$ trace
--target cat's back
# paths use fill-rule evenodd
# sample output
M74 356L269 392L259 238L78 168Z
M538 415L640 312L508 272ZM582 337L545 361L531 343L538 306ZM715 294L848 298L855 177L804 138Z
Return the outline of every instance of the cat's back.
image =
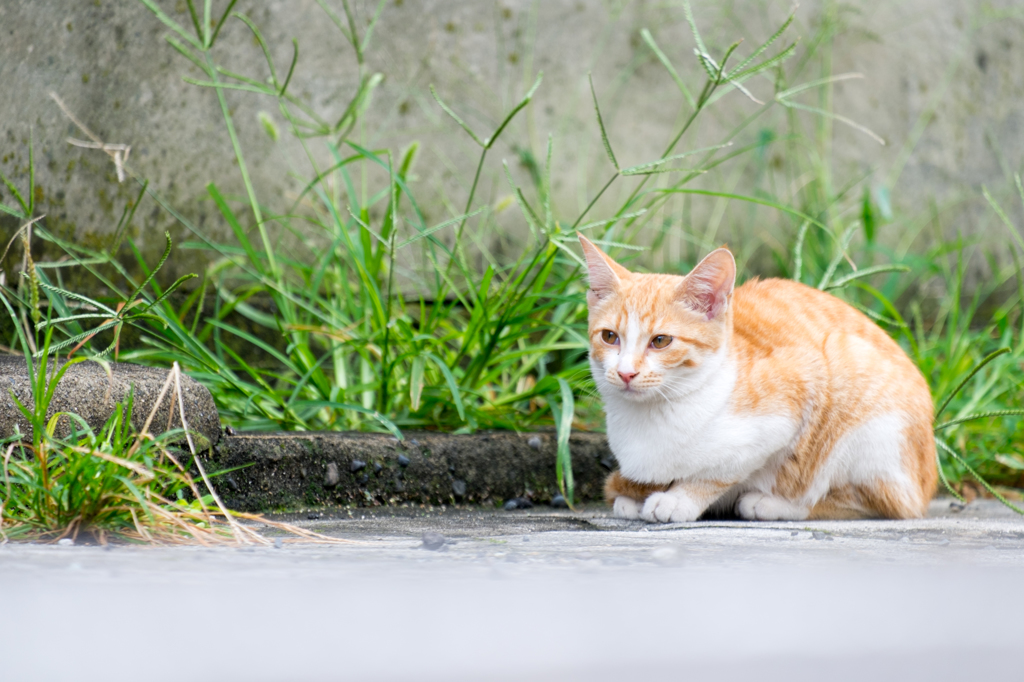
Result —
M750 347L749 351L769 354L785 347L797 346L821 348L830 336L847 335L858 337L881 351L894 353L906 360L905 354L893 340L864 314L845 302L827 293L794 281L773 278L751 280L735 290L733 297L733 321L736 340Z
M924 377L899 345L862 312L832 295L793 281L778 279L752 280L735 290L733 300L733 353L737 363L739 383L735 401L737 407L755 411L770 410L781 401L787 403L794 414L803 409L811 395L848 411L843 419L859 419L875 413L894 410L911 413L930 422L932 407L930 392Z

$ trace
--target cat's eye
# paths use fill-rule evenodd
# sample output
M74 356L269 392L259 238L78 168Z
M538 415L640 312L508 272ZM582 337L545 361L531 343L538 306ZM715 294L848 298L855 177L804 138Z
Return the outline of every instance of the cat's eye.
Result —
M672 342L672 337L667 335L657 335L652 338L651 342L651 346L656 349L662 349L668 346Z
M613 331L605 329L601 333L601 337L604 342L610 345L617 345L619 341L618 335Z

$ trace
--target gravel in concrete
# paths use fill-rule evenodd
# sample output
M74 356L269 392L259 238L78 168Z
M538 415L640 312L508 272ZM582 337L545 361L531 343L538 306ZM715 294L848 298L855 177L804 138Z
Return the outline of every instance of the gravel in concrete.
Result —
M59 412L71 412L83 417L94 430L100 429L112 413L116 403L125 401L130 388L134 386L132 422L139 431L151 414L169 371L126 363L107 363L106 367L96 362L89 361L70 366L60 382L50 403L48 417ZM19 356L0 355L0 438L14 434L16 425L23 434L31 434L31 428L11 397L12 391L24 405L32 405L32 392L25 359ZM208 389L189 377L183 375L181 385L185 413L190 429L200 437L200 446L218 442L220 426L217 410ZM169 428L181 428L177 407L170 416L171 402L169 395L164 398L150 426L151 432L159 433ZM70 428L70 419L63 418L58 422L57 435L66 435Z
M1024 520L994 503L980 500L957 512L940 499L927 520L782 523L710 522L656 526L613 520L602 507L573 512L536 507L520 511L424 508L355 511L296 523L356 542L339 546L286 544L256 549L66 547L10 544L0 547L0 582L6 626L0 644L5 679L148 680L509 680L538 679L579 680L865 680L1015 679L1020 669L1020 614L1024 604Z

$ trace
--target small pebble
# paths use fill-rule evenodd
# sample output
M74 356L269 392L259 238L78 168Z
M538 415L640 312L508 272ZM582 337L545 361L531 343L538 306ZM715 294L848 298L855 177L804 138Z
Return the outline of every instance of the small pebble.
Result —
M446 538L441 534L434 532L424 532L422 536L422 547L427 550L434 551L441 549L446 544Z
M518 497L508 500L504 505L504 509L507 510L528 509L533 507L532 501L524 497Z
M540 437L536 435L529 437L527 442L530 447L535 450L540 450L542 446L542 441Z
M452 481L452 489L455 496L460 498L465 496L466 492L466 482L462 480L456 480Z
M610 471L614 469L614 461L611 456L607 456L600 460L600 464L605 468Z
M234 428L229 425L225 427L225 431L226 435L230 436L234 436L236 433L234 429Z
M792 531L790 535L794 537L799 535L799 531Z
M311 512L307 514L307 519L309 520L313 520L321 518L321 514L318 512Z
M812 537L815 539L820 540L833 541L833 538L829 535L821 531L812 531Z
M557 494L551 499L550 506L557 508L568 508L568 504L562 494Z
M366 463L359 460L352 460L350 464L350 472L354 473L359 471L366 467Z
M58 540L57 545L62 546L73 546L75 543L73 539L69 538L65 538Z
M364 485L368 483L369 479L369 478L368 474L364 474L359 478L358 482L360 485Z
M910 542L910 538L907 536L903 536L898 540L901 542Z
M958 513L964 510L966 505L959 502L954 501L950 503L949 508L951 512Z
M275 549L281 549L283 546L283 539L281 538L276 538L273 544Z
M660 547L652 551L651 558L658 563L672 563L677 557L679 553L678 550L672 547Z
M375 473L379 473L383 468L383 465L376 461L373 465L373 469Z
M337 464L333 462L327 464L324 480L324 486L330 488L336 486L340 480L340 473Z
M407 467L410 463L410 459L404 455L399 455L397 459L398 463L401 467Z

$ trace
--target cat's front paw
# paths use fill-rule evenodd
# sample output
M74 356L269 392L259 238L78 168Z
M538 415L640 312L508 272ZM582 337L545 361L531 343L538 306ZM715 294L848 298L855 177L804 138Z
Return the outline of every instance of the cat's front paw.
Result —
M624 519L635 520L640 518L640 513L641 509L640 504L637 500L626 496L617 496L613 504L613 513L615 517Z
M687 522L696 520L702 511L694 501L688 496L671 492L659 492L651 495L647 498L640 513L642 519L649 522Z

